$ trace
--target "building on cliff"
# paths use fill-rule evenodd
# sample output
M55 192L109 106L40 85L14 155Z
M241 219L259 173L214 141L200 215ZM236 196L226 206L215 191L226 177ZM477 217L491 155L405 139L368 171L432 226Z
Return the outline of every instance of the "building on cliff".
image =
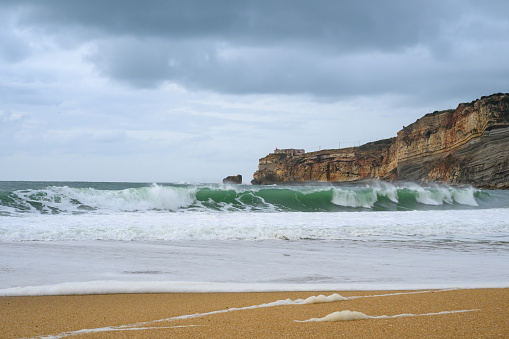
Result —
M469 184L476 187L495 188L509 188L509 94L497 93L471 102L459 104L457 108L452 110L437 111L428 114L398 132L396 137L369 143L357 147L327 150L307 153L295 153L293 149L278 150L260 159L258 169L254 174L253 184L270 184L317 181L332 182L348 182L360 180L386 180L431 181L452 184Z
M302 149L296 149L292 148L288 149L280 149L276 148L274 151L274 154L286 154L291 156L295 156L304 154L306 150Z

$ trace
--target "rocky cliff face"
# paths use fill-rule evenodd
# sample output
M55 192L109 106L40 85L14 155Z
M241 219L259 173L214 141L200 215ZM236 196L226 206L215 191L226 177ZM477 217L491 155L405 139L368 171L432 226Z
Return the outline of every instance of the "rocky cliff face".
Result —
M445 182L451 184L470 184L476 187L509 188L509 94L498 93L469 103L460 104L455 110L438 111L428 114L398 132L397 137L366 144L359 147L321 151L301 154L272 153L259 160L259 169L254 174L253 184L267 184L314 181L338 182L353 181L364 179L425 181Z

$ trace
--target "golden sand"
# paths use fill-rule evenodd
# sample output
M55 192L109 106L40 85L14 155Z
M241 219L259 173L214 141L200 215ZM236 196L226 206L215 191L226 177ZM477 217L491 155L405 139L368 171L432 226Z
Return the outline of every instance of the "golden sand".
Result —
M461 290L410 291L304 292L250 293L135 294L25 297L0 297L0 338L26 338L46 336L81 338L276 338L284 337L299 338L475 338L509 338L509 289L465 289ZM286 299L303 299L321 294L327 295L338 293L345 297L363 297L326 303L285 305L244 309L234 309L264 304ZM358 311L370 316L391 316L405 314L409 316L331 322L296 322L313 318L320 318L337 311ZM199 315L179 319L175 317L199 313ZM465 311L456 313L439 313L444 312Z

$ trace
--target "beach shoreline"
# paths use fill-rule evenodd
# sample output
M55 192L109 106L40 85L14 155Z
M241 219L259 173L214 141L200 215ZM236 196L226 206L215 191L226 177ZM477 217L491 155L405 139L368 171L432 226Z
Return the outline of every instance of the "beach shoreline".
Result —
M463 289L394 291L277 292L191 293L84 295L14 297L0 297L0 327L3 338L29 338L51 336L59 338L67 337L80 338L121 338L171 337L188 338L260 337L367 337L406 338L438 337L443 338L466 337L486 338L509 337L509 288L493 289ZM332 313L346 310L362 313L372 318L352 321L318 322L299 322L315 318L322 318ZM330 296L340 294L345 300L335 297L335 301L312 303L302 302L307 298L320 295Z

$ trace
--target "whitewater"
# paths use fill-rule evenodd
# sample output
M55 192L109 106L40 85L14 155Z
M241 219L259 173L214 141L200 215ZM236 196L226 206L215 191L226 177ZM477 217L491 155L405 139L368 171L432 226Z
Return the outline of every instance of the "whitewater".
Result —
M373 182L354 185L268 186L174 183L0 182L0 295L28 295L149 292L304 291L494 287L509 287L509 191L476 189L469 186L453 186L430 184Z

